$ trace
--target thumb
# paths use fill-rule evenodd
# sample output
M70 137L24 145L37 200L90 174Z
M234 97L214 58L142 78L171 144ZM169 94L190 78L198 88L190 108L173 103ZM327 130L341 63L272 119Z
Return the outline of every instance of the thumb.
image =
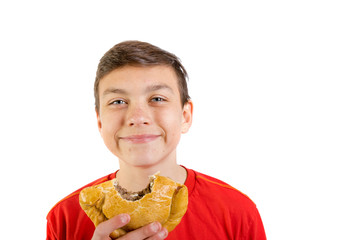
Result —
M112 218L99 224L96 228L94 234L92 238L92 240L101 240L110 239L109 236L113 231L126 225L130 220L130 216L127 214L122 214L115 216Z

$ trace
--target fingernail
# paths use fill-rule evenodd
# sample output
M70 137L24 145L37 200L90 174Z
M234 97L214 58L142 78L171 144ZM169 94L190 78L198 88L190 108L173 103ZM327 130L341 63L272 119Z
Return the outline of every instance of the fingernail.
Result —
M129 216L126 214L122 214L120 217L121 222L123 223L127 223L129 220Z
M158 232L160 229L160 227L158 223L155 222L150 225L152 226L150 226L152 231L154 232Z
M162 231L158 233L158 236L162 238L165 238L167 235L167 231L166 230L162 230Z

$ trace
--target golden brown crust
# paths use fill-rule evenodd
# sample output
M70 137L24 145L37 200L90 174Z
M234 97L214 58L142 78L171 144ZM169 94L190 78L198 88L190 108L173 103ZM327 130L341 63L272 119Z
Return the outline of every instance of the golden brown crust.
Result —
M151 193L146 194L143 198L135 201L130 201L123 199L114 186L116 180L114 179L95 186L83 189L80 193L79 200L81 206L85 212L93 222L95 226L108 219L122 213L126 213L130 215L131 219L129 223L111 234L111 238L117 238L133 230L155 221L160 222L170 233L180 222L187 209L188 199L188 194L186 186L175 182L169 178L155 175L154 182Z

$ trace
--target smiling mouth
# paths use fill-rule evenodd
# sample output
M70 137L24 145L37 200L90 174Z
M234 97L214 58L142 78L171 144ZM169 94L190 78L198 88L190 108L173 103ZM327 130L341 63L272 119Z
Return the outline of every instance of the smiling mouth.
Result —
M161 135L145 134L141 134L143 135L133 135L125 137L120 137L120 139L131 143L147 143L157 139Z

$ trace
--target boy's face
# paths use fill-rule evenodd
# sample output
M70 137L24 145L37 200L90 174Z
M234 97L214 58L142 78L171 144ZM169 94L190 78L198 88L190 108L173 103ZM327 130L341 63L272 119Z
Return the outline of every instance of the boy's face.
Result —
M171 67L159 65L161 66L139 67L127 66L114 70L105 76L99 83L99 112L97 112L98 126L106 146L115 155L125 164L138 167L143 167L152 166L167 161L176 161L176 148L182 134L188 131L191 125L192 119L192 103L188 102L182 107L176 74Z

